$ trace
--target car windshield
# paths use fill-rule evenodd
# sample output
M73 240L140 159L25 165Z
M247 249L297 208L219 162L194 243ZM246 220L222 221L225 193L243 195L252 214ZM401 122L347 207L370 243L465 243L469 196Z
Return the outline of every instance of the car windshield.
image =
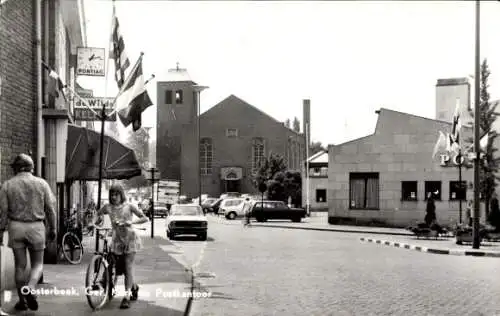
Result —
M199 205L173 205L171 211L171 215L178 215L193 216L202 215L203 213Z

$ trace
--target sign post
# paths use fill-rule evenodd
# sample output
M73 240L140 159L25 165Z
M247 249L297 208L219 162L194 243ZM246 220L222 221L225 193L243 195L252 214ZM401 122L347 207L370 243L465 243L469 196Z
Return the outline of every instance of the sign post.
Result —
M151 173L150 178L147 180L150 180L152 184L151 206L151 210L150 214L151 218L151 239L154 239L154 201L155 181L155 172L159 171L156 168L152 167L148 170Z

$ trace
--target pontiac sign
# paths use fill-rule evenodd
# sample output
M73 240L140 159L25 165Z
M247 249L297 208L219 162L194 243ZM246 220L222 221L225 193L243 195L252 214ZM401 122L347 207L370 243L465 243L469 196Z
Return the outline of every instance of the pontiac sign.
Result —
M80 121L99 121L100 119L94 114L96 113L100 115L104 105L106 115L109 115L113 110L113 106L114 98L110 97L105 98L103 97L91 97L89 98L83 98L90 107L91 109L83 102L79 100L76 103L74 109L74 119ZM116 121L116 115L114 114L106 118L106 121Z

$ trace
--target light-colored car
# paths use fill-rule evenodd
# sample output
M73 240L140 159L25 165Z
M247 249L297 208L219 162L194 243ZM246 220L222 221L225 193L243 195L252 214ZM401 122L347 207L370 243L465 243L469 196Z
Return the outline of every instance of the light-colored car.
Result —
M174 239L176 235L197 235L202 240L206 240L207 236L208 226L207 219L203 213L201 206L190 204L176 204L171 207L169 216L167 217L165 226L167 238Z
M228 199L224 199L220 205L219 213L224 214L225 217L232 220L238 217L244 216L243 208L245 200L246 199L240 198L226 198Z

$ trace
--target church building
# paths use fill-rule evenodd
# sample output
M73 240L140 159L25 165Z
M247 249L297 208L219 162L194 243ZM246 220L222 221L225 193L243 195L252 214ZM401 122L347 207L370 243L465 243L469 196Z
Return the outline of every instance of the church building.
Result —
M310 100L303 100L303 133L296 132L252 105L234 95L229 96L202 114L198 120L197 92L198 86L189 76L186 70L177 67L169 70L167 80L157 82L157 113L156 164L161 176L162 180L180 180L180 194L189 197L197 197L199 193L217 197L226 192L255 193L259 192L252 184L252 176L258 169L259 164L271 153L277 153L284 157L289 170L300 171L306 156L306 139L304 131L310 131Z

